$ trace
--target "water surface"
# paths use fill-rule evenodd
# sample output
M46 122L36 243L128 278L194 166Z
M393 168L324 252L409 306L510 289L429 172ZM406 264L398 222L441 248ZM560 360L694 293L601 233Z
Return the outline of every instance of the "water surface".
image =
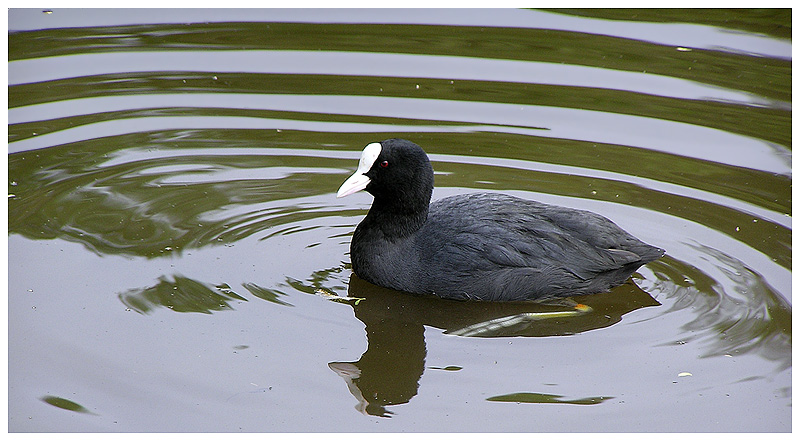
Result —
M791 431L791 13L787 10L640 11L386 10L52 10L9 10L8 208L9 212L9 431L51 431ZM476 191L494 191L601 213L644 241L668 250L665 258L642 267L630 282L606 294L573 299L592 308L584 314L564 314L564 305L464 303L412 296L375 287L352 275L348 256L351 233L372 201L367 193L336 200L335 191L353 170L364 145L391 137L406 137L427 149L436 172L435 198Z

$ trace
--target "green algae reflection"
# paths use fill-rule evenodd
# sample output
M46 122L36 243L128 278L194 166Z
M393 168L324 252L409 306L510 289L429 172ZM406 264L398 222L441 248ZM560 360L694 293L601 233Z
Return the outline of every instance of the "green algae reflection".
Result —
M564 400L564 396L560 395L547 394L528 392L520 392L511 394L489 397L487 401L505 402L528 403L553 404L565 404L590 405L599 404L615 397L607 397L603 396Z
M81 413L94 414L86 408L79 404L61 397L48 395L39 398L44 402L53 406L63 409L75 412Z

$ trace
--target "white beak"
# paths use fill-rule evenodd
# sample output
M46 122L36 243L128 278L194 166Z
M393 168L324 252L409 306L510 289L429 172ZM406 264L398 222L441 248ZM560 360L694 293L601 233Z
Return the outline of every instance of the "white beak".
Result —
M380 143L371 143L365 147L360 158L358 167L354 174L351 176L342 184L337 193L337 198L344 197L365 189L370 182L370 178L366 174L372 167L380 154L382 148Z

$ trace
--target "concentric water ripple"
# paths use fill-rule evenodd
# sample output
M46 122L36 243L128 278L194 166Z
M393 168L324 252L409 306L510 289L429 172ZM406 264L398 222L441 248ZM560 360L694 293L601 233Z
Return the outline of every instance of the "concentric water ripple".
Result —
M326 359L366 414L414 413L418 383L427 359L422 325L428 328L428 360L455 347L468 354L476 344L502 364L543 364L453 334L474 324L448 321L454 316L489 318L489 310L452 310L450 305L372 292L352 280L347 255L349 236L371 203L367 194L337 201L334 192L354 167L364 144L395 136L414 140L428 150L436 172L435 198L483 189L602 213L637 236L668 251L668 256L641 269L633 279L641 291L585 300L596 312L577 321L485 332L484 337L572 335L587 353L600 328L632 346L615 361L631 366L642 353L677 362L673 370L711 358L720 377L705 386L715 395L743 381L769 393L767 398L748 389L725 402L693 398L687 407L694 416L714 406L733 411L757 402L771 416L738 425L709 426L697 419L680 428L653 421L635 409L622 410L656 430L786 430L790 404L791 338L791 44L780 25L785 18L751 11L739 29L727 29L716 18L712 24L623 20L539 11L351 10L165 11L156 18L137 10L124 18L107 11L96 15L56 10L60 26L45 26L50 16L34 10L11 10L9 44L9 316L9 402L65 392L44 391L22 373L21 335L47 311L48 296L36 297L41 315L33 317L24 292L52 292L27 285L60 286L83 305L108 297L147 318L161 311L243 317L257 309L272 326L267 341L286 341L270 350L282 358L257 361L283 365L293 384L324 380L297 367L321 362L277 349L292 346L306 354L318 353L306 337L338 329L366 329L369 348L358 363ZM465 404L448 401L450 415L498 410L489 396L538 397L536 403L636 403L640 386L672 398L672 377L661 385L622 369L624 379L607 379L612 399L580 400L600 394L578 379L581 396L560 401L545 391L550 364L539 380L525 380L481 366L482 356L464 356L466 388L482 397ZM42 244L78 243L66 260L96 262L79 276L57 265L39 269L29 258ZM63 338L94 355L116 339L91 344L55 325L36 337L45 348ZM21 420L23 413L40 414L37 403L9 407L11 430L42 430ZM393 381L367 372L392 363L409 388L389 393ZM250 430L307 429L300 421L271 425L246 417ZM361 304L315 303L318 294L368 298ZM85 320L120 320L106 307L75 314ZM190 325L167 314L157 317L191 333L208 323ZM87 280L104 278L116 273L115 282L86 291ZM497 420L494 430L538 430ZM182 430L226 430L230 426L185 425ZM394 351L409 360L407 370L399 360L374 355ZM351 306L358 320L340 320L336 314ZM583 430L638 430L609 424ZM143 426L137 418L139 429L168 430L161 422ZM522 339L524 345L548 345L548 339ZM81 420L56 428L86 430ZM748 372L724 364L739 357ZM676 345L691 348L680 355L667 355ZM104 395L87 393L85 407ZM432 337L430 328L448 331L446 337ZM498 391L476 378L497 380ZM424 380L445 387L432 372ZM52 387L76 381L64 375ZM223 413L239 409L211 403ZM90 411L109 416L109 406ZM66 319L54 311L50 323ZM466 431L471 423L446 428ZM300 405L281 400L289 411ZM100 430L120 430L101 422ZM121 407L137 405L122 398Z

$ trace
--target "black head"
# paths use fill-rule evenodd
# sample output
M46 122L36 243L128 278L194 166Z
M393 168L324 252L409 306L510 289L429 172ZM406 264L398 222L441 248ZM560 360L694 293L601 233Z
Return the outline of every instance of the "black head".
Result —
M366 146L361 156L358 168L354 174L342 184L336 196L343 197L364 189L375 197L375 205L391 207L393 211L427 211L434 185L433 170L426 154L418 145L404 139L389 139L378 143L372 143Z

